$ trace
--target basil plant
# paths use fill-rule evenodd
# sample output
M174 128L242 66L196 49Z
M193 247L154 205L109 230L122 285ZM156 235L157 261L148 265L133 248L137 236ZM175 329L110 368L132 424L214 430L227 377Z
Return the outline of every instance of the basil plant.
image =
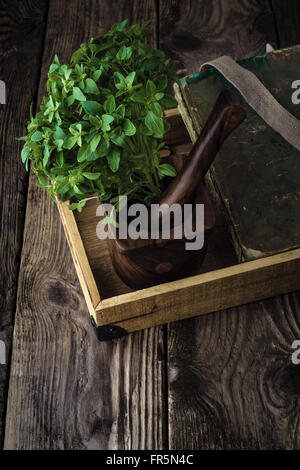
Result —
M164 188L166 179L177 175L171 164L163 163L158 151L164 146L163 139L168 127L164 114L164 108L177 106L176 100L166 91L170 82L176 80L177 62L166 58L163 51L152 49L145 41L145 37L149 32L146 28L148 22L142 25L135 24L128 28L127 20L113 26L107 34L91 39L89 44L84 43L72 56L70 65L61 64L57 56L48 70L47 94L34 118L31 111L27 135L19 139L26 141L20 157L28 170L29 161L42 187L47 189L53 199L72 200L70 208L81 210L88 199L97 193L102 201L108 201L115 204L120 195L126 195L129 200L150 204L158 199Z

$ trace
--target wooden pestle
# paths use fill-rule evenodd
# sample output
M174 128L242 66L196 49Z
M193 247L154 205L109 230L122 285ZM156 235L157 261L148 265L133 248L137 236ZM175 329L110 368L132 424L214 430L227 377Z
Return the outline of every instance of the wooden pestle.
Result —
M186 203L192 203L194 199L196 190L199 184L203 179L221 146L224 141L230 134L246 117L246 112L241 106L241 95L236 89L226 90L221 92L213 109L205 125L184 164L181 170L168 187L163 194L159 203L170 206L175 203L182 205ZM168 206L161 207L161 217Z

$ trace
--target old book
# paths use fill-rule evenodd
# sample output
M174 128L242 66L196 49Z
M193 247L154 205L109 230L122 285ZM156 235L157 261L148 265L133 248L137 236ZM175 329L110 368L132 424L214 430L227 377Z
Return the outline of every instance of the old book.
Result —
M300 152L268 125L244 100L247 117L236 131L225 142L215 160L210 172L209 179L224 206L230 225L235 247L240 260L249 260L289 250L300 246ZM266 56L239 61L240 65L252 71L282 106L298 119L300 119L300 104L291 98L295 90L292 85L296 80L300 80L300 45L291 48L270 52ZM232 86L218 71L203 71L181 80L180 86L175 85L175 94L183 117L192 139L195 140L213 107L220 92L224 89Z

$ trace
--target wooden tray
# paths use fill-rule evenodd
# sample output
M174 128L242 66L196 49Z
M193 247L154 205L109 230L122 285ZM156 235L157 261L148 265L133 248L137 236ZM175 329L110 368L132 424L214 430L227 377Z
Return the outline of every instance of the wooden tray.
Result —
M96 329L99 340L107 340L122 336L127 333L161 324L232 307L292 291L300 288L300 248L256 260L239 264L230 239L229 231L221 210L217 207L217 223L209 242L208 250L203 264L187 277L141 290L130 289L117 277L111 262L106 240L97 239L96 228L100 218L95 215L99 202L91 199L81 213L69 211L67 202L58 202L58 208L80 282L91 317L92 324ZM171 129L165 140L175 154L184 157L188 154L192 144L178 109L167 111L167 116L171 124Z

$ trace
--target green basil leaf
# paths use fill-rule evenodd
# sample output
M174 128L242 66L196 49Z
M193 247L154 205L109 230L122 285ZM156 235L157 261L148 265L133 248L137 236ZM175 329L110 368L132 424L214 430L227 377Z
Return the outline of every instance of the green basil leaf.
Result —
M53 63L53 65L52 63L49 69L49 73L51 73L57 70L59 66L58 65Z
M109 114L113 113L114 112L116 108L116 104L115 99L113 95L110 95L106 100L104 103L104 110Z
M141 89L143 90L140 90L131 94L130 99L134 102L142 104L146 104L147 102L147 96L145 90Z
M136 128L132 122L129 119L125 119L123 129L126 136L131 136L135 134L136 132Z
M21 152L21 159L24 164L25 162L26 161L28 157L31 152L31 148L29 146L25 145L24 146Z
M107 155L110 147L110 143L103 139L100 145L97 150L98 157L103 157Z
M53 136L55 140L59 140L62 139L63 141L66 136L65 132L58 126L55 127L55 131L53 135Z
M127 86L131 87L135 77L136 73L134 70L133 72L132 72L127 76L125 80L127 85Z
M101 135L99 134L94 137L93 138L90 143L90 146L91 152L94 152L96 149L101 139Z
M93 126L97 129L100 128L101 120L97 117L95 117L91 115L89 116L89 120L92 125Z
M110 139L114 144L120 147L123 147L124 145L125 139L125 135L126 134L122 133L120 135L112 137Z
M103 51L110 48L113 44L113 42L111 41L109 41L102 44L98 45L97 44L96 51L97 52Z
M93 79L89 78L87 78L85 88L84 87L85 92L95 94L99 94L99 89L97 85Z
M149 80L147 80L146 87L146 92L149 97L151 97L155 96L156 92L156 87L153 81Z
M94 116L100 113L101 109L101 105L98 102L94 101L86 101L84 102L83 103L83 107L86 113L91 115Z
M62 139L58 139L54 141L54 143L56 146L58 151L61 151L62 147L64 143L64 140Z
M112 152L106 157L110 168L114 173L118 171L119 167L120 159L120 152L119 152L116 150L112 150Z
M158 171L160 175L160 176L164 176L164 175L168 176L173 177L177 175L175 168L172 165L168 164L162 164L158 166Z
M73 203L69 205L69 210L78 210L79 206L79 203Z
M64 164L64 158L63 151L60 151L57 156L57 159L60 166L63 166Z
M165 94L165 95L160 101L160 102L163 107L168 107L166 108L172 107L176 107L178 106L178 102L177 101L173 96L169 94Z
M162 138L164 134L164 123L162 119L154 114L152 111L149 111L146 116L145 119L145 124L146 126L153 136L158 138Z
M75 87L73 89L73 97L77 100L82 102L86 101L86 97L85 96L80 89L81 88Z
M55 177L57 175L67 175L69 171L68 166L64 167L55 167L51 168L50 172L53 177Z
M43 154L44 155L43 160L43 166L46 167L48 163L50 155L49 147L47 146L45 146Z
M124 75L119 72L115 72L114 75L114 79L116 87L117 85L118 84L122 84L126 86L126 81Z
M73 148L76 143L77 139L77 137L72 135L72 136L67 137L65 141L64 142L63 146L65 149L69 149L69 150Z
M72 95L71 95L67 98L66 103L68 107L72 106L72 105L75 101L75 97Z
M38 178L40 183L42 187L46 187L48 185L49 181L49 180L46 176L42 174L38 174Z
M127 55L127 53L126 46L122 46L119 50L117 54L116 55L116 59L119 61L124 61L126 59Z
M99 151L95 151L93 152L87 157L86 161L94 161L98 159L99 158L101 158L101 154L100 156Z
M96 82L98 81L102 74L102 70L100 69L96 70L95 70L93 74L93 77Z
M86 160L91 153L90 149L89 148L88 144L84 144L79 150L77 154L77 158L78 162L82 162Z
M42 132L38 131L37 131L32 134L31 139L34 142L38 142L42 140L43 140L44 137L43 136Z
M81 195L85 194L84 193L84 192L78 185L74 185L73 188L76 194Z
M151 110L156 116L161 117L162 115L163 109L160 105L159 103L155 102L151 104Z
M125 116L126 109L124 104L119 105L116 109L115 112L117 114L123 119Z
M83 172L82 175L86 178L90 180L95 180L99 179L101 173L99 172L95 173L87 172Z
M66 193L70 189L69 182L68 180L63 180L65 181L61 183L57 188L57 193L62 195Z
M103 114L101 117L102 121L102 125L101 127L102 131L106 132L110 130L111 129L110 124L114 119L113 116L107 114Z
M116 26L116 31L122 32L127 24L128 23L128 19L125 20L119 24L117 25Z
M155 94L155 98L158 102L160 100L164 97L164 93L161 93L159 92Z

